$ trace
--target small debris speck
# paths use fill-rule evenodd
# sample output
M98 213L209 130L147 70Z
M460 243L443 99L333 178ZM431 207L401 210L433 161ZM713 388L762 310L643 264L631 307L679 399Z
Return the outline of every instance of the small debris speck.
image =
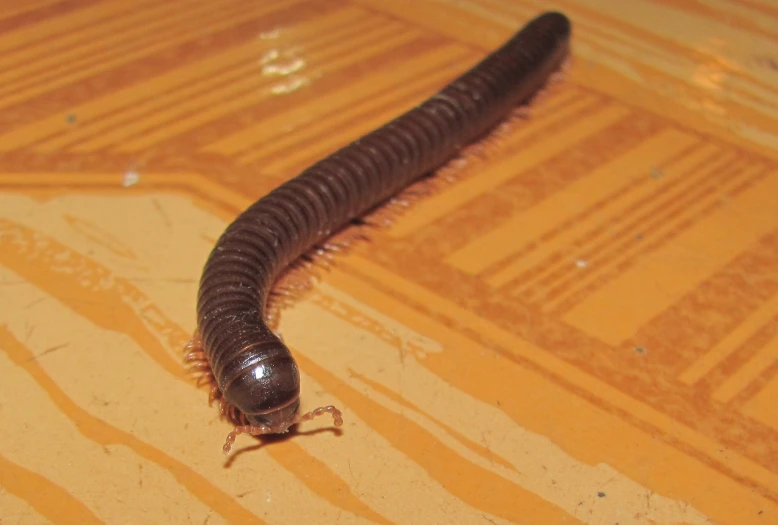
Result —
M136 171L132 170L128 170L124 175L122 181L122 186L127 187L132 186L138 183L140 178L140 174Z
M301 70L306 66L305 60L298 58L285 65L273 64L267 64L262 67L262 74L265 76L286 76Z
M75 114L68 114L66 117L66 122L70 124L74 124L76 122L77 118Z
M575 263L578 268L584 268L588 267L589 264L588 261L581 259L580 259L575 262Z
M280 28L275 28L269 31L261 32L258 37L262 40L267 40L276 39L279 37L280 33Z
M281 55L277 49L271 49L263 55L260 59L260 64L266 64L273 61L277 59Z
M640 354L645 354L647 353L647 349L643 347L637 347L633 350L637 353Z
M289 82L277 84L271 87L271 93L275 95L279 95L286 94L293 92L304 86L308 85L309 81L307 78L302 77L291 79Z
M597 496L600 498L602 498L606 496L606 494L605 493L600 491L600 492L597 493Z
M662 169L657 167L655 167L650 170L650 176L654 179L660 179L663 175L664 174Z

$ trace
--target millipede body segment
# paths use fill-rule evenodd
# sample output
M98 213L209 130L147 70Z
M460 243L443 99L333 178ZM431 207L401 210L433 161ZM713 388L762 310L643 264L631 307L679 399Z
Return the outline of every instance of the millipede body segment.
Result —
M466 146L479 139L540 90L568 55L571 26L565 15L551 11L532 20L501 47L422 104L319 161L257 201L236 218L221 235L206 262L200 284L197 306L198 331L190 346L190 356L204 356L203 366L215 382L211 395L232 408L237 427L228 437L225 453L238 433L261 434L286 432L290 426L329 411L338 425L342 423L340 412L333 407L325 407L300 415L300 374L291 352L266 322L266 309L270 290L277 278L300 257L322 246L329 237L456 156Z

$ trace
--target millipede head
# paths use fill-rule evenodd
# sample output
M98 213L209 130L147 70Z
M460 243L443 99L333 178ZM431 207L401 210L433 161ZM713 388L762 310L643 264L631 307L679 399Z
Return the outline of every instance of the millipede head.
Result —
M298 404L295 404L295 410L291 420L286 420L287 414L277 414L275 423L266 424L261 421L271 421L266 418L270 414L265 414L260 417L256 416L245 416L250 425L240 426L235 427L233 431L228 434L223 447L223 451L225 455L229 454L237 436L241 434L248 434L254 436L270 434L278 434L287 432L291 426L304 421L308 421L325 413L332 414L334 425L338 427L342 426L343 420L341 411L332 405L317 408L305 414L300 414L297 411Z
M293 403L261 414L255 414L245 413L246 418L250 426L257 428L263 428L268 429L260 434L271 434L269 433L280 434L285 433L298 420L299 402L297 398Z

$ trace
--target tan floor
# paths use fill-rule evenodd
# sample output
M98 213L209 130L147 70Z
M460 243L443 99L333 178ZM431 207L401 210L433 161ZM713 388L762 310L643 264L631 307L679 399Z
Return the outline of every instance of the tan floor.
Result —
M247 1L0 0L0 524L251 524L778 524L778 276L778 6L768 0L517 0L293 0ZM566 79L484 159L471 162L458 183L420 204L328 272L309 295L283 314L282 331L302 369L304 407L333 403L345 410L343 433L331 432L328 419L311 422L295 438L262 444L242 436L228 459L220 451L229 428L185 374L179 356L195 327L195 296L203 262L224 226L249 203L314 161L420 101L493 49L533 16L554 7L572 18L574 63Z

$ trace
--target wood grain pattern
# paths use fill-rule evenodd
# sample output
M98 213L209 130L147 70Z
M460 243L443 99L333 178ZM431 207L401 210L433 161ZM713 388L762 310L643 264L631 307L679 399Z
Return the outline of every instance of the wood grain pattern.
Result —
M778 10L766 0L629 0L314 1L127 3L111 0L0 2L0 414L0 523L409 523L763 524L778 521L778 417L778 195L775 45ZM184 374L179 354L195 326L194 303L201 266L220 231L248 204L317 159L429 96L542 10L562 9L574 21L574 64L565 81L482 155L458 169L459 181L426 200L344 260L282 318L281 328L302 369L304 408L334 403L345 410L343 434L315 430L291 440L239 444L228 460L219 452L226 426Z

